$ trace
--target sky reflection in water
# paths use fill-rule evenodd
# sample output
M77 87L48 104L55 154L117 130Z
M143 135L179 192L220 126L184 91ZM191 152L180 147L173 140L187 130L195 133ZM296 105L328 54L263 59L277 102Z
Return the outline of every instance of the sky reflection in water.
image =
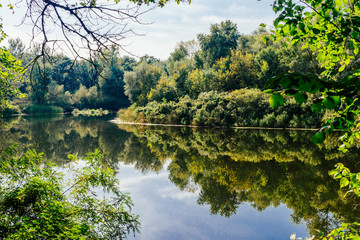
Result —
M144 239L148 240L169 239L175 240L186 239L257 239L261 240L274 239L288 239L292 233L296 232L298 236L307 236L305 224L293 224L290 219L291 210L287 209L282 203L278 208L270 207L263 211L259 212L248 203L242 204L237 208L237 213L229 218L217 215L210 215L209 206L202 206L197 204L198 192L192 193L180 190L169 181L167 171L163 170L158 173L150 173L144 174L138 171L131 165L120 164L120 174L119 172L120 185L123 191L129 192L135 204L133 211L140 215L141 227L141 234L134 237L129 235L129 239Z
M60 166L69 160L65 156L78 152L80 157L97 148L104 154L104 165L117 168L122 190L129 193L135 204L133 212L140 215L141 234L136 235L135 239L286 239L296 231L297 236L306 237L317 229L330 230L335 216L349 222L358 221L360 208L354 211L352 201L342 199L343 194L339 189L339 183L329 177L328 172L336 162L342 161L349 165L357 163L360 156L359 148L352 149L346 156L337 150L336 137L327 140L327 145L316 145L311 142L312 132L265 131L222 129L204 129L128 126L118 126L109 122L113 117L97 118L78 118L60 115L56 117L18 118L4 120L0 125L0 148L17 141L22 149L33 148L40 152L45 152L44 160L56 161ZM219 214L230 215L229 219ZM193 192L185 190L195 188ZM293 218L300 224L296 225Z

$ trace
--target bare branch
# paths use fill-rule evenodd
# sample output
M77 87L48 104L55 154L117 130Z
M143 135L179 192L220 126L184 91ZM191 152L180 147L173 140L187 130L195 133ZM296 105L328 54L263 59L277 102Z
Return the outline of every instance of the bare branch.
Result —
M139 18L145 13L153 9L148 7L144 11L140 10L140 6L134 4L123 7L120 3L114 4L104 1L100 3L95 3L95 1L80 1L70 5L69 0L26 0L27 10L23 23L31 22L32 27L32 41L39 41L39 37L42 44L41 56L45 54L44 48L51 44L55 45L59 41L63 41L68 48L63 50L70 52L75 57L81 57L84 53L84 49L87 49L89 55L91 56L93 52L98 52L107 49L111 46L115 46L130 54L129 52L124 49L122 41L126 38L136 36L137 35L130 26L131 23L143 24Z

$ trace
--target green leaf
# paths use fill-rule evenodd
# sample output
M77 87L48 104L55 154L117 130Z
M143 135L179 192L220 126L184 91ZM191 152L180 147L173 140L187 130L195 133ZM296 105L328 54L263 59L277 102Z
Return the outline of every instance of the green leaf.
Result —
M271 95L269 99L270 106L274 108L280 106L284 104L284 99L282 95L278 93Z
M330 171L329 170L329 175L332 176L333 176L337 173L339 172L335 169L334 169Z
M324 109L324 104L323 106L322 102L318 103L316 103L312 104L311 109L312 111L318 113L322 110Z
M334 102L334 106L338 106L339 105L341 101L341 97L339 96L331 96L331 97Z
M263 37L262 40L264 43L265 44L267 44L269 40L269 38L267 37Z
M261 23L260 26L261 27L265 28L267 26L263 23Z
M316 144L323 143L325 140L325 133L323 132L319 132L317 133L313 136L312 141Z
M295 97L296 102L301 105L302 103L306 102L307 98L307 95L299 93L296 93L294 97Z
M320 62L324 62L326 57L326 53L324 52L320 52L318 55L318 61Z
M339 69L338 71L341 72L345 69L346 65L342 65Z
M333 109L335 107L335 103L333 99L331 97L327 97L322 101L327 109Z
M341 189L342 188L348 186L350 182L349 181L347 178L343 177L342 179L341 177L340 184Z
M354 55L357 55L359 52L359 48L358 47L354 47Z

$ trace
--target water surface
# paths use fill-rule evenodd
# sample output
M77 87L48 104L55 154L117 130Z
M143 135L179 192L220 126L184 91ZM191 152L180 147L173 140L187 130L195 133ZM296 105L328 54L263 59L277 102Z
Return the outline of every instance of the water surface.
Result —
M287 239L294 232L303 237L313 234L318 230L327 232L340 221L358 221L359 210L353 208L354 200L342 198L343 192L339 190L339 183L328 177L328 172L336 162L343 161L349 167L354 166L359 158L359 148L354 148L346 155L337 151L337 140L335 136L326 140L326 145L316 145L311 142L312 132L193 128L117 125L108 121L114 116L102 117L75 117L59 115L54 117L16 118L3 120L0 129L1 148L18 141L21 149L34 148L39 152L45 152L44 161L52 160L61 165L67 163L67 155L77 153L81 156L97 148L104 154L104 164L118 170L118 176L122 190L130 193L135 205L133 211L140 215L141 234L136 235L134 239Z

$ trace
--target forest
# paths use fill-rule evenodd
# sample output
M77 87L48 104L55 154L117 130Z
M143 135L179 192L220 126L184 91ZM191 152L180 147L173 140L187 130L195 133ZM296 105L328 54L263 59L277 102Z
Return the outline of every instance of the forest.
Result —
M285 105L278 108L272 108L268 100L269 95L263 92L267 81L273 76L285 72L321 73L322 69L317 61L315 53L309 49L303 49L299 46L286 46L280 42L270 42L264 43L263 38L271 33L265 28L261 27L250 34L241 34L236 24L228 20L210 26L209 34L199 33L196 39L185 42L179 42L167 60L163 61L147 55L141 57L137 60L129 56L120 56L118 50L115 46L102 54L98 54L94 60L83 59L75 62L64 54L48 53L52 57L44 59L45 65L36 65L26 71L23 82L17 86L27 97L11 99L10 108L2 110L2 115L18 114L71 112L75 109L106 109L112 111L120 110L118 116L124 121L210 126L244 126L310 128L319 127L325 111L318 114L312 113L313 97L309 94L300 106L291 98L287 99ZM24 43L19 39L10 39L8 48L11 54L22 61L22 66L27 66L40 49L26 49Z

